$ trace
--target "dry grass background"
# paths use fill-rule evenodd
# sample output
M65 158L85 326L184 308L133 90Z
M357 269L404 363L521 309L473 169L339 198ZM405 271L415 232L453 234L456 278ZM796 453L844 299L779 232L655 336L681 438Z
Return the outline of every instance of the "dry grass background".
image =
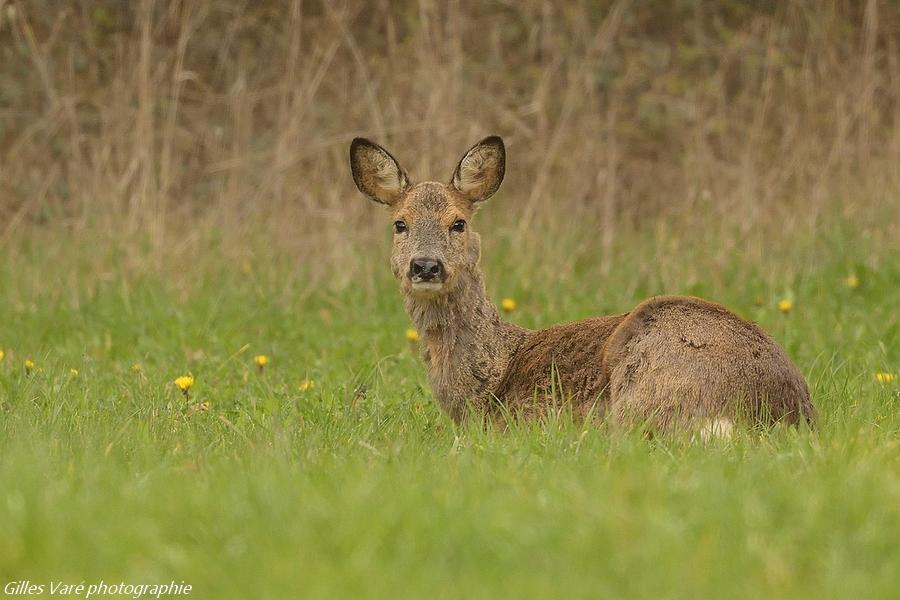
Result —
M897 221L900 190L900 4L894 1L791 0L762 2L490 1L319 2L47 0L0 0L0 243L13 255L25 240L57 239L69 232L148 270L198 259L213 241L216 254L240 260L291 256L310 275L386 239L384 219L355 192L347 169L347 145L354 135L368 135L392 149L415 178L448 178L459 155L480 136L497 132L507 139L510 158L507 181L480 225L521 255L563 235L607 265L615 243L631 230L648 228L669 245L699 237L718 240L709 250L764 254L765 247L799 226L812 231L826 214L860 224ZM383 265L381 261L345 271L346 278Z

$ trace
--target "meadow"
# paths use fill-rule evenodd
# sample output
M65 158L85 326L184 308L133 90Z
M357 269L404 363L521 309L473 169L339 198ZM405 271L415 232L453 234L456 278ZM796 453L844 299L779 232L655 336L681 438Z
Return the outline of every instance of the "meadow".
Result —
M687 439L647 440L557 417L500 432L475 426L457 428L434 406L387 261L387 239L366 257L381 268L369 284L334 293L306 289L303 276L264 255L240 267L214 259L167 274L130 272L83 240L28 240L0 275L4 358L0 365L0 578L68 581L189 582L198 598L291 596L446 597L894 597L898 586L900 507L900 380L878 381L877 373L897 373L900 253L877 226L858 235L835 228L825 236L791 238L775 257L756 263L734 254L726 265L688 249L665 253L652 235L623 247L606 275L576 252L575 271L533 280L505 269L513 260L485 231L489 292L517 300L511 319L528 327L626 309L648 293L693 293L724 302L771 330L806 374L821 418L818 431L779 430L700 445ZM172 382L186 373L195 377L186 397ZM259 354L269 359L261 370L254 360Z
M0 582L64 583L190 583L193 598L382 597L896 598L900 592L900 144L900 10L895 2L545 2L240 2L0 0ZM690 294L722 303L771 332L806 376L819 417L817 430L738 431L732 439L656 438L574 422L563 412L501 431L475 423L456 426L436 408L389 263L390 218L356 191L346 162L350 139L362 134L390 147L414 179L448 179L463 150L492 132L504 136L508 150L507 179L471 224L481 233L488 294L516 303L505 317L527 328L628 310L652 294Z

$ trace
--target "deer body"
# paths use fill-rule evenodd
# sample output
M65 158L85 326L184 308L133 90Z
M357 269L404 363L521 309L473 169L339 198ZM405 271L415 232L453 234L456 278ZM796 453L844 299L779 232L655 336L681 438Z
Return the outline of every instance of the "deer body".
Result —
M814 423L815 415L804 378L776 342L752 322L745 321L722 306L698 298L665 296L648 299L627 313L584 320L532 331L504 322L486 294L480 265L480 237L466 226L478 202L489 198L501 184L505 166L505 149L500 138L490 137L475 145L464 155L449 185L427 182L414 185L387 150L360 138L351 145L351 166L358 188L373 199L391 207L396 223L391 265L405 299L407 312L420 332L429 381L438 404L458 423L464 419L470 409L490 419L504 414L541 415L565 399L577 416L612 417L617 423L648 426L659 431L705 426L709 422L730 425L739 418L758 423Z

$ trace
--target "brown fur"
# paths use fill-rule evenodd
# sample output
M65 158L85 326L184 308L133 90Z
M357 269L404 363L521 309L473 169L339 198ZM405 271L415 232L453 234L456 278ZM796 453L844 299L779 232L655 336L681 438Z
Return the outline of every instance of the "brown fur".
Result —
M602 355L608 339L624 319L625 315L605 316L555 326L531 332L524 336L510 360L503 377L495 392L498 397L503 398L506 406L515 412L540 413L546 404L564 399L570 403L574 413L582 416L591 412L602 415L608 378L602 366Z
M721 417L748 419L753 422L768 424L783 421L794 425L804 420L812 426L815 414L803 376L773 339L755 324L740 318L723 306L697 298L670 296L660 296L645 301L636 307L616 329L604 348L603 367L609 382L609 409L618 420L641 420L663 429Z
M469 407L488 418L503 414L540 415L564 399L577 416L610 416L618 423L660 431L701 428L710 423L727 428L736 420L767 424L778 422L814 424L815 414L804 379L785 353L763 330L719 305L697 298L664 296L648 299L626 314L584 320L533 331L504 322L486 295L480 265L480 237L469 227L454 229L454 223L471 218L478 203L494 193L502 181L506 154L501 139L492 136L473 146L462 158L448 185L432 182L411 185L404 171L384 148L358 138L351 147L351 169L360 191L389 206L394 219L405 226L394 235L391 267L401 286L407 311L420 332L431 387L438 403L457 423L465 418ZM410 261L418 256L441 261L446 274L441 284L416 285L409 271Z

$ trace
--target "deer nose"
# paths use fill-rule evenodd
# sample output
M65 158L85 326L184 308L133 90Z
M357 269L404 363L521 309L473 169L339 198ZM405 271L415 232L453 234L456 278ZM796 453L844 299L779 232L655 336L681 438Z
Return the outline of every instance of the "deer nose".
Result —
M441 282L444 280L445 272L442 262L439 260L428 258L412 258L410 266L410 279L414 282L428 282L436 280Z

